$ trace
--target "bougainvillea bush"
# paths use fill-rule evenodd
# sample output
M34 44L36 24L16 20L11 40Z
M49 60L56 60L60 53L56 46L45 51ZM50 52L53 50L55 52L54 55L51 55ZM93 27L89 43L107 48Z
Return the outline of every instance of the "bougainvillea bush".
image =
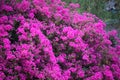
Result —
M94 15L89 13L78 13L77 10L80 6L72 3L68 5L60 0L0 0L0 80L120 80L120 40L117 36L117 32L115 30L108 32L104 31L105 26L104 22Z

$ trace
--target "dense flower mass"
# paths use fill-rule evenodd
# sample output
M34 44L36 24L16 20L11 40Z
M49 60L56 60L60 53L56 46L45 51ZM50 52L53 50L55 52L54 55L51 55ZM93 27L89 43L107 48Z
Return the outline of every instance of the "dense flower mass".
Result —
M105 23L94 15L87 13L78 13L77 10L80 6L72 3L68 5L60 0L1 0L0 3L0 80L120 80L120 40L117 36L117 32L115 30L108 32L104 31Z

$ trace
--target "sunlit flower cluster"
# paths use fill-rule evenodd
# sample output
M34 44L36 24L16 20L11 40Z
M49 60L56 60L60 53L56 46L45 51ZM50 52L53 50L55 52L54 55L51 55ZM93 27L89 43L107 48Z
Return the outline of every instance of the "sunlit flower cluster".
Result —
M108 32L104 31L105 26L104 22L94 15L89 13L78 13L77 10L80 6L77 4L72 3L68 5L60 0L1 0L0 5L0 80L120 80L120 40L117 36L117 32L115 30Z

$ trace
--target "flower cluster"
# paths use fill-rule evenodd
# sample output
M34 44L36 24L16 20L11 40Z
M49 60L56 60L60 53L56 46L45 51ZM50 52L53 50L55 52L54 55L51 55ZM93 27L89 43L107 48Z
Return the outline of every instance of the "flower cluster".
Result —
M115 30L108 32L104 31L105 23L94 15L89 13L78 13L77 10L80 6L72 3L68 5L60 0L2 0L0 3L0 80L120 80L120 40L117 36L117 32Z

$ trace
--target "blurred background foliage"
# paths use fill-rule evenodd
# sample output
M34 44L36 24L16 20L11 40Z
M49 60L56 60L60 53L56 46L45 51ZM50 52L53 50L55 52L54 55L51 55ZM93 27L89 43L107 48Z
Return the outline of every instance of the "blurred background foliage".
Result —
M108 10L110 11L106 10L106 7L105 6L109 3L107 2L111 0L61 0L64 1L68 4L72 2L75 3L79 3L80 4L80 8L77 10L81 13L82 12L89 12L96 15L96 16L100 18L105 22L106 22L107 26L107 28L106 26L107 30L117 29L120 35L120 0L112 0L116 2L116 5L114 7L117 9L113 10Z

